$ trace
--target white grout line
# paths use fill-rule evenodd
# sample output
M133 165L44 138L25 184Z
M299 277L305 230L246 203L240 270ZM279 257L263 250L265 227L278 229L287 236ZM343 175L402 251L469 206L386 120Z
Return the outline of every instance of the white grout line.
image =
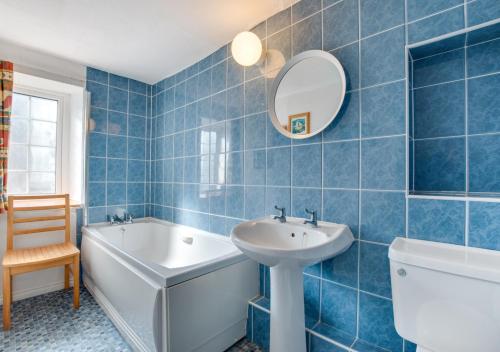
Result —
M360 277L361 251L360 240L362 236L362 192L358 190L358 232L357 236L358 240L356 243L357 247L357 273L356 292L357 296L356 301L356 327L355 340L359 337L360 315ZM359 135L358 156L358 187L360 190L363 186L362 179L362 121L362 97L363 91L360 89L358 100L358 115L359 126L358 131ZM362 31L361 10L361 0L358 0L358 45L358 87L362 87L362 60L361 29Z

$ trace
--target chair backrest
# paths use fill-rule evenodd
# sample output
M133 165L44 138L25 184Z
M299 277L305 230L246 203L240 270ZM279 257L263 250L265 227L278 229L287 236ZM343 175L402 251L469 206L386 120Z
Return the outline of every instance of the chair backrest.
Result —
M59 195L20 196L8 196L7 249L13 249L14 236L54 231L65 231L65 243L70 241L70 203L69 194L61 194ZM37 227L26 229L15 229L15 224L49 221L60 221L64 220L64 225L56 226ZM15 212L42 211L51 211L57 209L64 209L64 214L40 216L15 217Z

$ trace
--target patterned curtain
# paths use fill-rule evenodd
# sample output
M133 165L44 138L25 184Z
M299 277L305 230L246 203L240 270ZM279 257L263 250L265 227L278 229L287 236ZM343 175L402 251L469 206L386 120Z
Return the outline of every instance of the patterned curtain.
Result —
M13 77L13 64L6 61L0 61L0 213L6 212L7 204L7 170L9 138L9 129L12 105Z

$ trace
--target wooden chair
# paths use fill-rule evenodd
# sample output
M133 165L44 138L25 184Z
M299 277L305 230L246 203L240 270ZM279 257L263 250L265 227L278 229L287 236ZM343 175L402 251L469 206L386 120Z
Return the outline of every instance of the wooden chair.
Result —
M7 248L2 262L3 268L3 330L10 330L10 307L12 300L12 277L15 275L64 265L64 286L67 290L69 286L70 271L73 275L73 305L75 309L79 309L79 259L80 253L77 247L70 240L70 205L69 194L63 195L29 196L8 196ZM13 248L13 236L32 234L52 231L65 231L64 243L55 244L38 247L17 249ZM63 221L65 225L31 228L15 229L15 225L45 221ZM57 209L64 209L64 214L56 215L25 217L14 216L16 212L37 211L57 211ZM73 269L69 268L72 263Z

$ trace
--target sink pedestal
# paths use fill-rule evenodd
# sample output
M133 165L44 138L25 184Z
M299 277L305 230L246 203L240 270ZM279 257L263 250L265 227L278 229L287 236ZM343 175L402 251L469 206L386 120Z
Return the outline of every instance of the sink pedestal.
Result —
M270 268L271 300L271 307L270 324L271 328L270 339L270 352L306 352L305 326L304 305L303 276L303 268L297 265L285 263L281 263Z

